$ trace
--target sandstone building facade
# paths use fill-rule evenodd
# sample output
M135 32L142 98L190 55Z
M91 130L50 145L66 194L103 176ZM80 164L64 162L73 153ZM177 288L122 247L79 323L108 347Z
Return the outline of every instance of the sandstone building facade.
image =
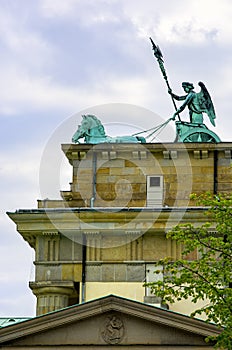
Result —
M37 315L43 314L111 294L154 305L159 307L161 302L151 294L149 289L143 287L144 281L151 281L155 278L162 278L162 274L158 275L154 274L154 262L165 256L171 256L174 260L180 257L181 247L174 242L166 239L166 232L176 224L190 222L197 226L206 221L205 208L198 207L188 198L192 192L198 194L208 191L215 194L231 192L232 186L232 143L181 143L115 144L103 143L98 145L82 144L63 144L62 149L69 162L73 172L70 190L61 192L61 200L39 200L37 209L21 209L7 214L17 224L17 230L35 251L35 280L30 282L30 287L37 298ZM191 311L191 306L188 302L171 306L171 310L187 313ZM197 251L195 255L188 258L197 259Z

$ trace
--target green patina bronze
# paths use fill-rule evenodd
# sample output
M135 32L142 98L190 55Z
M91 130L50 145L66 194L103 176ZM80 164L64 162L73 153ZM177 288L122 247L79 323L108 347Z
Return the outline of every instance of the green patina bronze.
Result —
M191 123L203 124L203 113L207 114L213 126L215 126L215 122L214 120L216 117L214 107L209 94L205 86L202 82L199 82L199 86L201 87L201 91L199 93L195 93L193 84L188 82L182 82L182 86L186 94L182 96L175 95L171 89L168 90L169 94L175 99L179 101L184 101L182 105L178 108L173 117L174 118L179 115L187 106L189 110L190 122Z
M207 128L203 121L203 114L205 113L208 117L212 125L215 127L215 120L216 116L213 104L210 95L202 81L198 83L200 87L200 92L195 92L193 84L188 82L183 82L182 84L185 94L181 96L179 96L173 93L169 83L164 65L164 61L162 53L159 47L156 45L150 37L154 53L165 81L175 109L174 115L161 125L155 127L132 135L112 137L106 135L104 127L99 119L93 115L82 115L82 121L72 138L72 142L79 143L80 138L86 143L92 144L105 143L146 143L146 139L142 136L137 136L152 131L148 136L149 137L154 136L159 131L171 121L176 119L177 116L179 121L176 121L176 138L175 142L203 142L216 143L221 142L220 138L212 131ZM190 122L181 121L180 115L185 109L188 106ZM175 100L179 101L183 101L183 102L178 109Z
M207 128L203 121L203 112L207 115L212 125L215 126L215 119L216 117L214 107L210 96L205 86L202 82L198 82L201 89L199 93L195 93L193 84L188 82L183 82L182 86L186 94L182 96L175 95L170 88L168 91L169 93L175 100L184 101L180 107L176 111L173 116L174 120L187 106L189 111L190 122L184 122L179 119L176 123L177 138L177 142L220 142L220 138L212 131Z
M217 143L221 142L220 138L212 131L208 129L206 125L202 123L203 124L192 123L180 121L176 121L176 142L202 142L213 143Z
M212 131L207 128L203 121L203 113L205 113L209 118L212 125L215 126L215 120L216 116L213 104L210 95L207 90L205 86L202 82L198 82L201 89L199 93L195 93L193 84L188 82L183 82L182 86L185 92L185 95L181 96L176 95L173 93L167 78L167 75L164 67L164 63L163 56L159 47L155 45L152 39L150 38L152 45L153 50L163 76L168 88L168 92L171 96L175 109L176 110L172 118L174 121L177 116L179 120L176 123L176 130L177 134L176 138L176 142L212 142L214 143L221 142L220 138ZM190 122L185 122L181 121L180 114L187 106L189 111ZM178 109L174 100L180 101L184 101Z
M106 135L104 127L101 122L96 116L92 115L82 115L82 123L78 127L77 131L75 133L72 138L72 142L79 143L79 139L83 139L85 143L93 144L104 143L146 143L146 139L141 136L121 136L111 137Z

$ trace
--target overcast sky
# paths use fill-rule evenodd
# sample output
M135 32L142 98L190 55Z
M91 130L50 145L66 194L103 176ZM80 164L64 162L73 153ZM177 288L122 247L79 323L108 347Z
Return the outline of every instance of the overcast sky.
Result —
M41 159L51 140L56 134L57 157L64 158L59 143L69 143L83 112L95 113L109 129L114 134L114 125L119 131L143 130L157 125L172 116L174 109L164 81L152 52L149 36L159 45L162 50L171 87L178 94L182 94L181 81L191 81L198 88L197 82L203 81L210 92L217 113L216 128L210 127L224 141L231 141L232 51L232 0L142 0L0 0L0 119L1 125L0 174L1 178L0 255L0 316L35 316L35 300L28 286L28 281L33 279L33 251L17 232L14 224L5 213L21 208L36 208L38 198L44 198L46 192L41 195L40 170ZM64 166L60 171L60 182L63 189L67 189L71 178L67 165L63 159ZM47 197L59 198L59 187L56 193L48 193ZM183 119L188 120L188 113L183 112Z

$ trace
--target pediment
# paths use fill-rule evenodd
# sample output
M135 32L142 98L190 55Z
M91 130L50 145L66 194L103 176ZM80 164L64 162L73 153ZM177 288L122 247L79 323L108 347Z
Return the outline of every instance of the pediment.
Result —
M165 310L115 296L109 296L79 305L78 305L32 319L13 326L0 330L0 344L10 346L56 346L93 345L130 345L175 346L189 345L210 348L205 342L205 337L219 333L215 326L206 324L205 322L197 320Z

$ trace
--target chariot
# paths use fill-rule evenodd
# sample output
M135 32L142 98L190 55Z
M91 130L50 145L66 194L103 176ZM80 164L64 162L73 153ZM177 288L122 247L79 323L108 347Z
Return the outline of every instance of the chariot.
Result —
M199 124L191 123L180 121L176 121L176 142L187 142L192 143L197 142L212 143L216 143L221 142L220 138L213 131L209 130L205 124Z

